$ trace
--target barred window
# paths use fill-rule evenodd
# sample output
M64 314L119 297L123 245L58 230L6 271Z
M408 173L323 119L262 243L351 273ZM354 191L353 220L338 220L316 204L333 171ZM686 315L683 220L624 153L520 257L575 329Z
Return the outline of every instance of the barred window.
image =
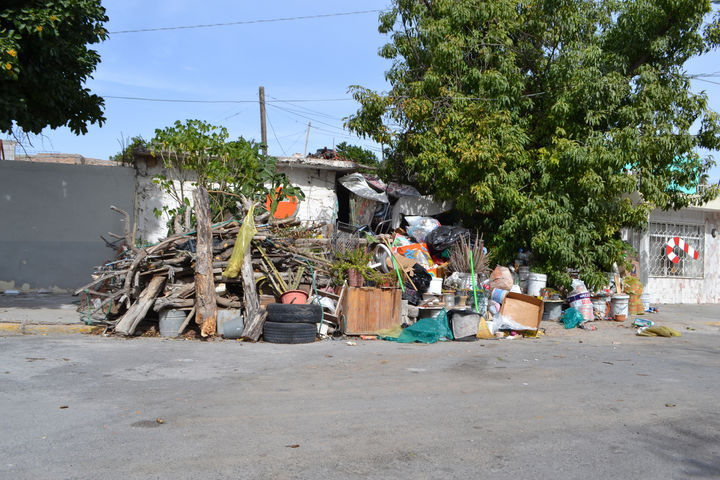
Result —
M649 226L650 270L649 275L656 277L670 277L703 278L704 274L704 225L651 222ZM697 260L677 246L674 249L674 253L678 256L679 260L677 264L673 263L667 256L666 243L674 237L678 237L683 240L699 254Z

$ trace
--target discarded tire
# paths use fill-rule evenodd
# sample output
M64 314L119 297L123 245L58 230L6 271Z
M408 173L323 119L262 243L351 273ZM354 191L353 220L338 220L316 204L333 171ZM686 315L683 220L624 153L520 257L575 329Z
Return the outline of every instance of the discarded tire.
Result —
M292 344L311 343L315 341L316 335L316 326L308 323L286 323L270 322L266 321L263 327L263 337L264 341L272 343Z
M313 324L320 323L322 319L322 307L317 304L305 304L301 305L293 304L268 304L266 308L268 315L266 321L278 323L298 323Z

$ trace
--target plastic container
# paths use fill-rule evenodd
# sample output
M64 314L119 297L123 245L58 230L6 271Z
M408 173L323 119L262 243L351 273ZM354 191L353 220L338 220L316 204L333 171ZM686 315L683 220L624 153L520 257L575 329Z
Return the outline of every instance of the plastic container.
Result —
M570 307L577 309L582 314L585 321L590 321L594 320L593 306L590 297L589 293L586 291L582 291L571 296L567 298L570 304Z
M161 336L173 338L179 336L179 331L186 318L188 313L182 310L174 309L162 310L159 314L159 330Z
M629 301L629 295L625 294L617 294L612 297L612 310L613 316L615 320L620 322L624 321L627 317L628 313Z
M529 279L530 275L530 267L526 265L522 265L518 267L518 283L522 291L523 292L527 292Z
M430 283L427 293L430 293L436 295L440 295L442 292L443 279L441 278L433 278Z
M280 296L281 303L286 304L305 304L308 298L308 293L302 290L288 290Z
M455 293L444 293L443 296L443 303L445 304L446 308L453 308L455 305Z
M641 297L641 303L642 301L644 311L648 311L649 310L651 306L650 295L649 293L642 293L640 299Z
M563 300L545 300L544 303L544 307L542 321L560 321L562 314L562 308Z
M244 330L244 321L242 316L238 317L231 320L226 320L223 325L222 332L221 332L223 337L229 339L236 339L241 338Z
M492 290L491 295L491 300L501 304L504 302L505 298L509 292L506 290L496 288ZM472 296L470 292L469 297Z
M528 278L527 291L527 295L535 297L541 296L540 295L541 290L545 288L547 284L547 275L538 273L530 273Z
M217 315L217 333L226 337L227 338L239 338L239 336L233 337L228 337L224 334L227 332L233 331L239 328L241 334L244 326L242 312L240 309L219 309Z
M608 313L608 298L604 296L598 296L596 297L592 297L591 300L593 307L594 311L598 313L602 318L606 318Z

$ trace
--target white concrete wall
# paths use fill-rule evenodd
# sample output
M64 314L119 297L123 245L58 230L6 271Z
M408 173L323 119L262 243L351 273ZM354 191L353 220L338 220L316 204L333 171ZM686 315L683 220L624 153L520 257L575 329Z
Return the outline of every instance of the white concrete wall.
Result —
M335 171L282 165L278 169L287 175L292 184L300 187L305 195L305 199L298 204L298 219L304 222L327 223L334 223L337 217L338 205L337 197L335 193ZM174 199L153 182L154 176L161 173L170 177L169 173L159 166L148 167L141 161L137 174L136 190L137 194L137 237L146 243L155 243L165 238L168 233L167 223L169 218L164 214L159 218L155 217L154 208L162 209L164 203L172 208L178 204ZM192 190L186 183L186 193L192 203Z
M323 170L293 167L280 167L280 171L286 174L292 184L301 188L305 196L304 200L299 203L297 218L304 222L328 223L334 224L337 217L338 207L338 201L335 190L335 172L330 170Z
M720 303L720 236L714 239L711 234L713 229L720 229L720 211L693 209L683 209L669 212L659 211L653 212L650 217L651 222L666 222L704 225L705 238L704 253L702 260L704 264L704 279L653 277L648 276L649 248L649 237L646 231L633 236L632 240L640 256L641 270L641 279L645 286L645 292L650 293L651 303Z

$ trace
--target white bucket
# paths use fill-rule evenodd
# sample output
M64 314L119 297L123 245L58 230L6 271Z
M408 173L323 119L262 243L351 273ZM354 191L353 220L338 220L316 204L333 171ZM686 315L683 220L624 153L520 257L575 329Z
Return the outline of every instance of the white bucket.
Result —
M640 299L641 297L641 303L642 301L644 311L648 311L649 310L651 306L650 295L649 293L642 293Z
M433 278L430 283L427 293L428 293L435 295L439 295L442 293L443 279L441 278Z
M629 299L629 295L625 294L617 294L612 297L612 309L613 315L616 321L624 321L628 315Z
M607 297L602 296L600 297L592 297L591 299L594 311L598 313L602 318L606 318L608 311L608 301Z
M545 288L547 283L547 275L538 273L530 273L529 275L527 289L527 295L535 297L541 296L540 295L541 290Z

